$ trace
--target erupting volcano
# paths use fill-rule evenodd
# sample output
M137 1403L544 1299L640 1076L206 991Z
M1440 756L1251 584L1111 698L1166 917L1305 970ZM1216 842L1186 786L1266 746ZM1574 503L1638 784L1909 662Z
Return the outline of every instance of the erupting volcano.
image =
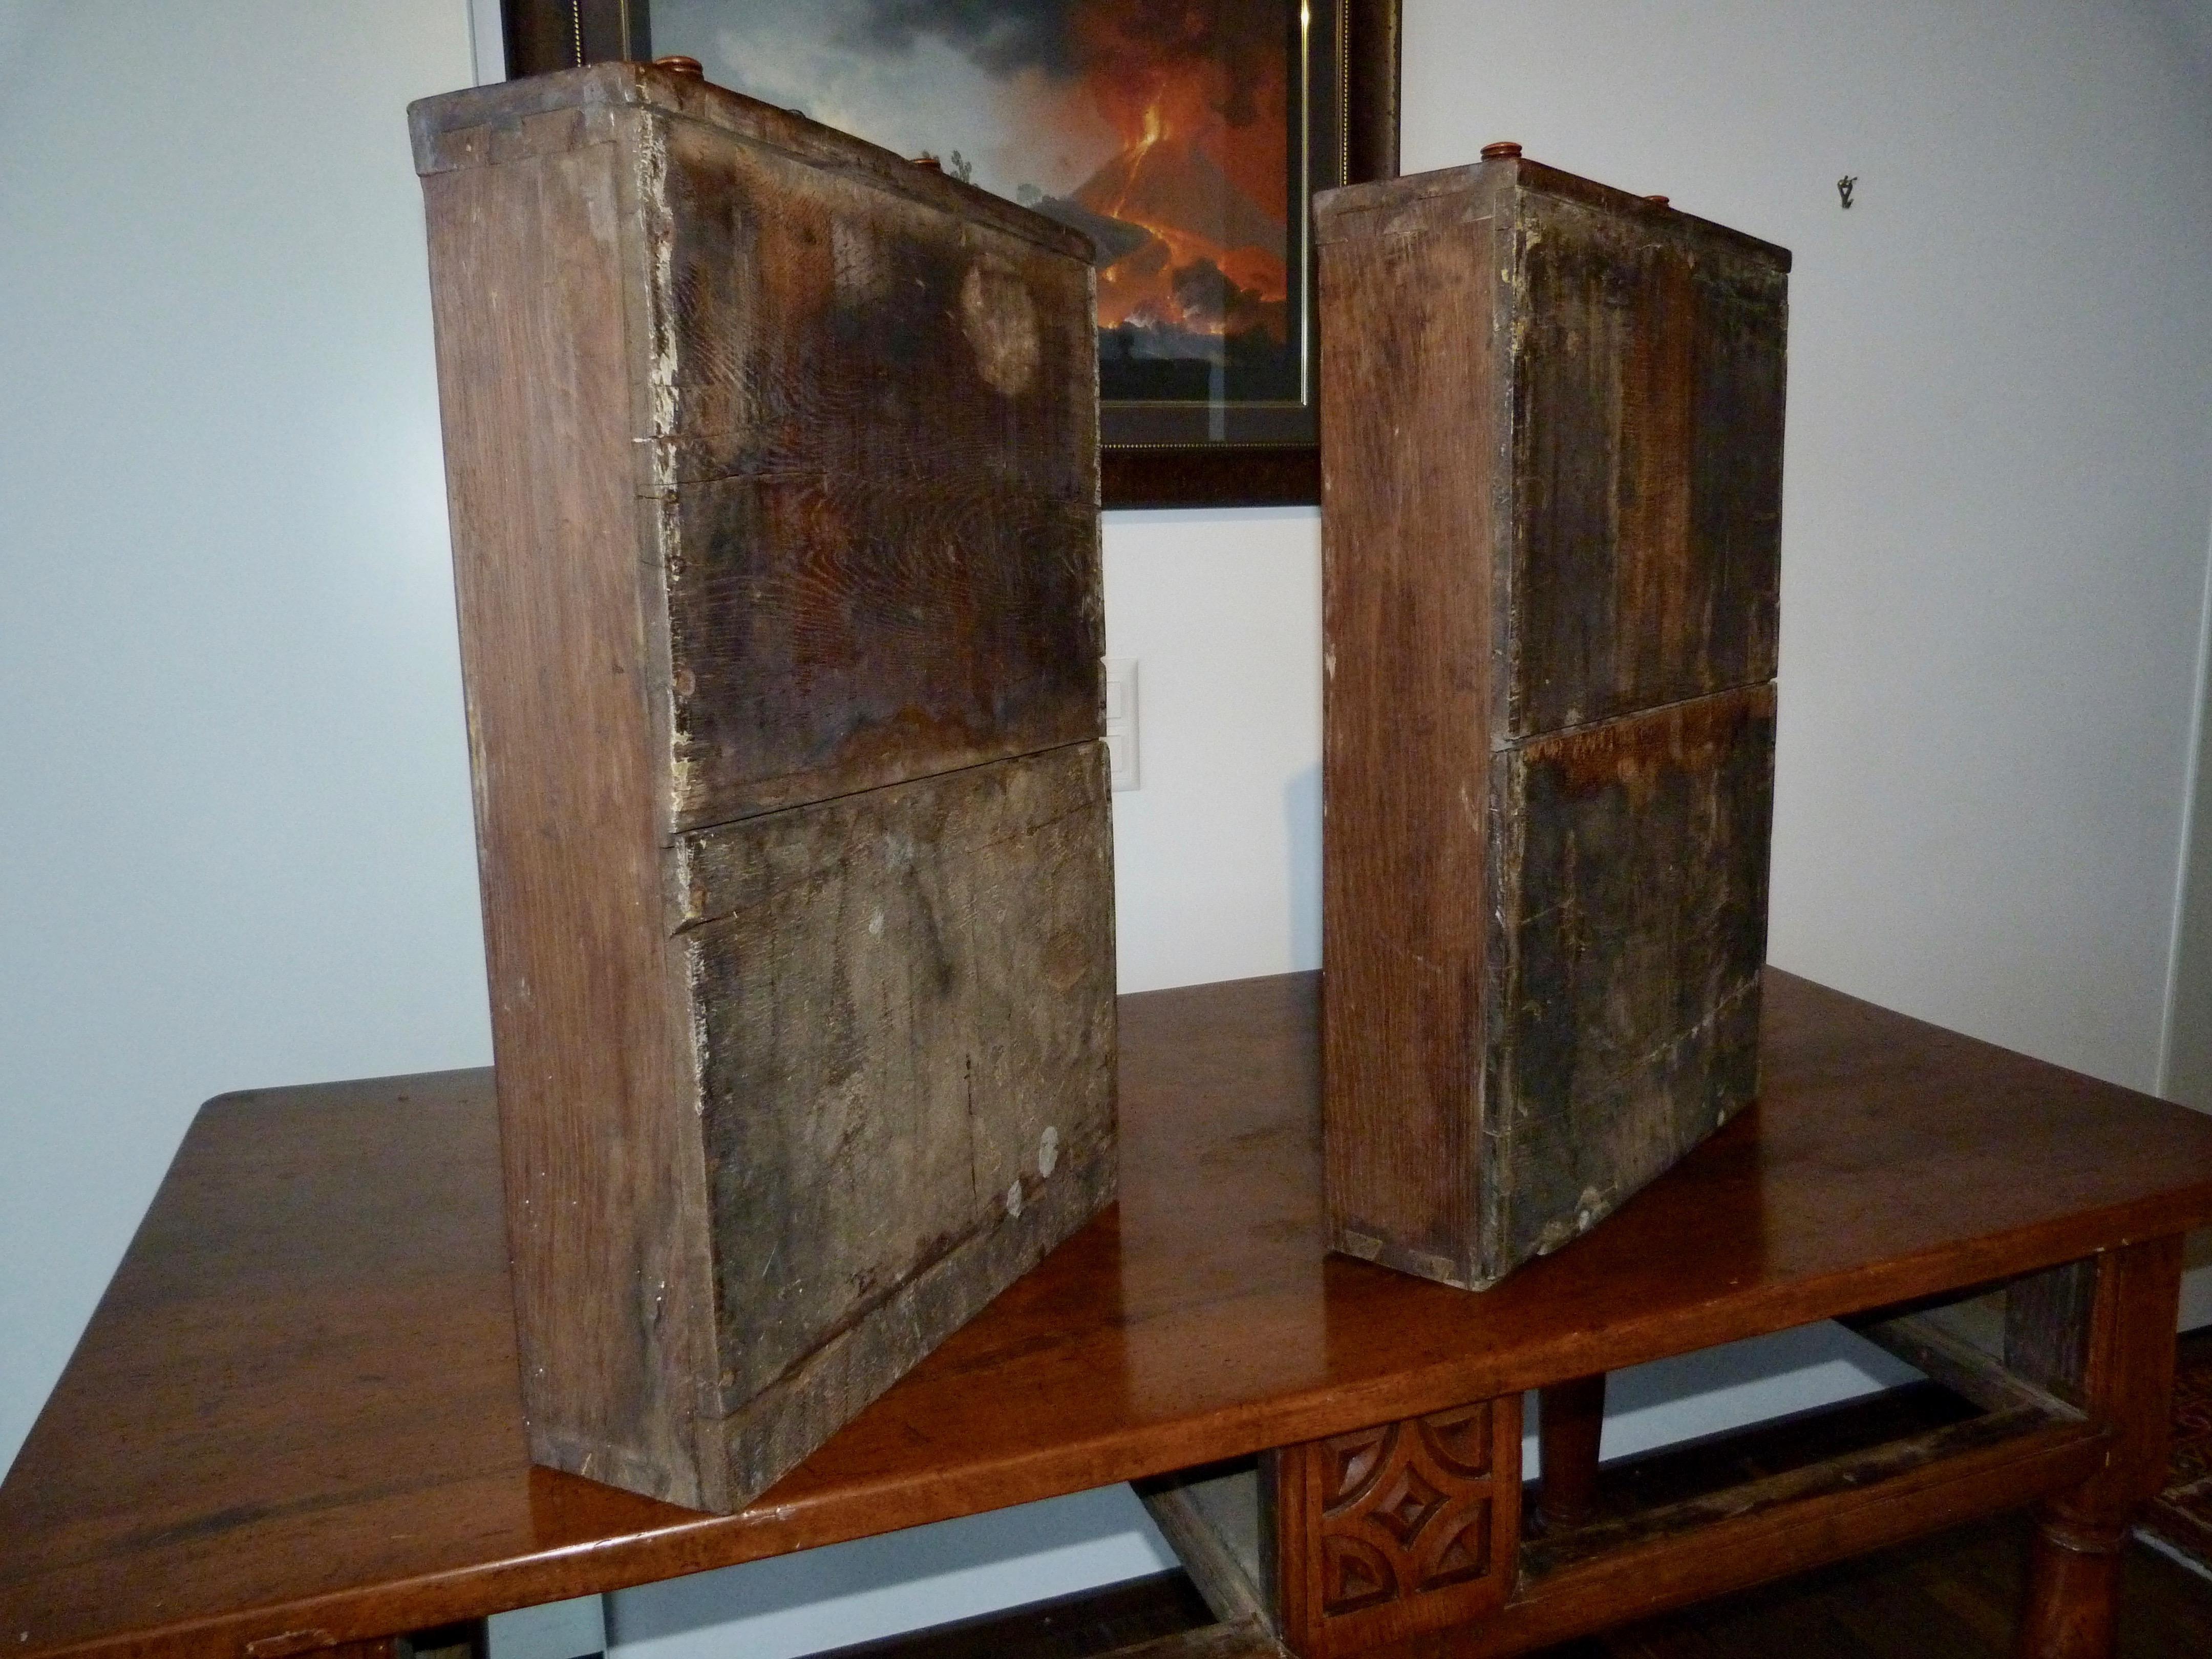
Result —
M1146 128L1139 140L1103 167L1075 192L1073 200L1106 220L1145 234L1139 240L1123 233L1115 241L1135 244L1115 255L1102 271L1098 293L1099 325L1109 330L1127 321L1219 334L1237 326L1261 326L1278 341L1287 339L1285 226L1235 184L1200 144L1169 132L1155 110L1148 110Z
M1289 132L1283 46L1290 18L1281 0L1218 0L1212 6L1094 3L1075 6L1070 29L1078 48L1082 93L1121 139L1121 147L1066 196L1044 198L1036 205L1091 234L1099 249L1098 313L1104 380L1124 382L1106 395L1198 396L1224 392L1218 373L1234 368L1239 380L1277 377L1289 367Z
M1090 234L1097 246L1101 393L1110 403L1186 403L1215 413L1232 404L1298 404L1304 387L1303 239L1296 236L1307 186L1291 140L1304 118L1297 103L1309 41L1296 0L655 0L655 38L709 64L709 76L781 107L795 106L907 155L933 155L960 179L1012 197Z

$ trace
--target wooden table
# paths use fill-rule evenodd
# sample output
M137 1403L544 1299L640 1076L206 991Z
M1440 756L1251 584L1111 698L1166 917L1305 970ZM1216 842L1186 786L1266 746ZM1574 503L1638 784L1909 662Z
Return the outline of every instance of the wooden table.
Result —
M2104 1652L2123 1529L2161 1472L2182 1231L2212 1218L2212 1121L1769 972L1763 1101L1584 1238L1477 1296L1320 1251L1312 975L1132 996L1122 1002L1123 1197L761 1500L734 1517L695 1514L526 1464L518 1407L488 1071L232 1094L205 1106L0 1496L0 1654L278 1658L548 1600L609 1589L1101 1485L1139 1480L1225 1623L1180 1641L1191 1651L1503 1653L1672 1606L2008 1505L2042 1504L2022 1650L2047 1656ZM1978 1414L1915 1437L1642 1516L1583 1517L1603 1371L1830 1316L1850 1318L1975 1401ZM1519 1401L1544 1388L1551 1525L1520 1525ZM1925 1304L2017 1277L1998 1346Z

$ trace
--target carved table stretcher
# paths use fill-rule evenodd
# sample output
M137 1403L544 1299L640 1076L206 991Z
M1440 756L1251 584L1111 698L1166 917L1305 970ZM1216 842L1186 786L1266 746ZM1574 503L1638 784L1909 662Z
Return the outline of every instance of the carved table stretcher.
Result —
M1122 1000L1123 1197L744 1513L707 1516L527 1464L520 1419L489 1071L232 1094L204 1107L0 1496L0 1653L280 1659L536 1602L617 1588L1122 1480L1137 1480L1224 1623L1172 1641L1182 1653L1493 1654L1536 1646L2014 1505L2041 1506L2021 1650L2050 1656L2107 1652L2118 1550L2132 1511L2161 1482L2182 1232L2212 1218L2212 1120L1768 972L1762 1100L1588 1236L1475 1295L1322 1253L1312 975L1194 988ZM1607 1370L1827 1317L1846 1318L1966 1398L1974 1414L1923 1434L1640 1515L1589 1515L1596 1416ZM1519 1467L1521 1397L1541 1389L1548 1493L1523 1505ZM1984 1340L1942 1302L2009 1281L2001 1342Z

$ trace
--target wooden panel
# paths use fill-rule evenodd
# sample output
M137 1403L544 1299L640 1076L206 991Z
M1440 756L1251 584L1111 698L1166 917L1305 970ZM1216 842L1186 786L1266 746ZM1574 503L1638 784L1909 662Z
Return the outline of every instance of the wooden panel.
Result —
M1110 861L1103 768L1092 324L1087 244L1050 222L826 129L665 70L617 64L423 101L410 112L430 219L514 1254L532 1450L540 1462L672 1501L727 1511L753 1498L1104 1201L1113 1185Z
M1477 166L1324 193L1316 203L1328 352L1324 359L1324 1126L1333 1247L1370 1261L1478 1290L1591 1226L1753 1097L1771 822L1786 253L1660 206L1504 155Z
M2003 1346L2008 1366L2077 1404L2082 1399L2088 1358L2088 1338L2099 1264L2087 1259L2014 1281L2004 1289Z
M1285 1644L1306 1659L1323 1659L1475 1620L1502 1605L1515 1578L1519 1540L1521 1401L1516 1394L1283 1448L1262 1461L1263 1505L1272 1512L1277 1612Z
M665 735L643 687L664 679L656 573L640 562L623 270L600 236L628 208L617 146L599 142L431 174L424 181L495 1057L498 1060L526 1409L538 1459L694 1504L715 1501L715 1449L702 1445L693 1379L711 1367L713 1291L705 1234L704 1169L696 1116L670 1109L694 1093L663 930L658 801L664 792ZM628 1316L644 1300L653 1318Z
M1181 988L1121 1001L1121 1199L1016 1285L745 1512L702 1516L530 1464L520 1412L492 1080L485 1070L227 1097L204 1108L60 1382L0 1489L0 1629L20 1633L21 1659L236 1659L245 1642L309 1627L350 1640L652 1580L1243 1455L1835 1316L1981 1285L2212 1222L2212 1119L1769 971L1760 1100L1594 1231L1479 1297L1322 1252L1314 975ZM1842 1536L1814 1526L1777 1540L1788 1565ZM1975 1487L1982 1497L2021 1501L2018 1474Z
M1333 1246L1448 1279L1466 1279L1480 1165L1481 1000L1487 896L1480 817L1489 793L1493 520L1490 491L1468 485L1497 458L1493 230L1478 200L1415 203L1382 226L1323 219L1321 301L1330 346L1321 385L1324 456L1324 954L1329 964L1322 1009L1329 1109L1322 1121Z
M1211 1469L1188 1472L1143 1484L1139 1490L1146 1508L1216 1618L1225 1624L1257 1620L1273 1629L1273 1561L1262 1561L1273 1540L1263 1539L1257 1471L1247 1462L1218 1472Z
M670 122L662 140L666 276L656 287L656 466L674 504L668 525L678 823L695 826L1100 735L1103 730L1094 346L1089 264L845 171L830 171L693 122Z
M1104 745L1092 742L768 815L689 838L683 850L684 944L696 1000L721 1350L720 1397L736 1485L762 1490L1105 1203L1115 1186L1112 875Z
M1486 1097L1494 1103L1483 1176L1486 1226L1470 1283L1489 1285L1528 1256L1553 1250L1602 1218L1757 1095L1759 995L1765 951L1776 701L1771 685L1745 689L1531 741L1506 750L1493 776L1498 939L1490 957L1499 1019L1488 1050Z
M1630 198L1596 204L1546 190L1550 170L1528 167L1518 231L1514 375L1514 631L1507 723L1516 734L1551 731L1773 678L1776 666L1787 260L1705 234L1699 221Z

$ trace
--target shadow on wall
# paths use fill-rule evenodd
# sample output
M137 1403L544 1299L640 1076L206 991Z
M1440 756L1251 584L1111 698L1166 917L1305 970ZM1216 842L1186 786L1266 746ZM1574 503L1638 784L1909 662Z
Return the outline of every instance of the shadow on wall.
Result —
M1315 968L1322 965L1322 814L1321 769L1314 764L1294 775L1285 787L1291 957L1294 969Z

